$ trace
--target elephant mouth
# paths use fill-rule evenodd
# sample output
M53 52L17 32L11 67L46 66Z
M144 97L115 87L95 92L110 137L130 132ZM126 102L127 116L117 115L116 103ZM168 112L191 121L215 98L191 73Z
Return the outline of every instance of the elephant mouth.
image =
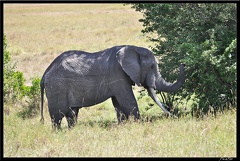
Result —
M167 109L165 109L163 105L158 98L153 88L152 87L148 87L150 88L147 88L147 90L150 96L157 104L163 111L174 118L178 118L178 117L169 112Z

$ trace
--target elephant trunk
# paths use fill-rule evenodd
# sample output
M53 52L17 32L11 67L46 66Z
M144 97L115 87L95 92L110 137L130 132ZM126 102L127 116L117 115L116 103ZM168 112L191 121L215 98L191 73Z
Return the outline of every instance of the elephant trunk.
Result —
M177 82L173 83L166 82L160 75L156 81L156 88L158 91L169 92L173 92L177 90L181 87L185 80L184 65L185 64L181 64L179 70L180 68L180 72L178 77Z
M178 77L177 82L173 83L166 82L161 76L159 72L158 75L158 77L155 83L156 87L156 88L158 91L169 92L173 92L180 88L181 87L185 80L184 68L184 64L181 64L180 67L180 72ZM172 114L166 109L165 109L163 105L159 100L155 92L153 87L148 87L147 89L150 96L164 112L175 118L178 118Z
M166 109L165 109L163 105L159 100L153 88L149 87L151 88L147 88L148 92L150 96L157 104L163 111L171 116L173 116L174 118L178 118L172 114Z

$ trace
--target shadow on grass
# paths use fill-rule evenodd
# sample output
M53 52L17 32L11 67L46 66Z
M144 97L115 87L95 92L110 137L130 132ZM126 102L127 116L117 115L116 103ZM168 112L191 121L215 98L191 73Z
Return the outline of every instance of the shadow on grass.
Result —
M116 127L118 124L118 122L114 120L110 120L106 119L107 120L101 119L99 120L94 120L82 121L78 121L77 125L75 126L87 126L94 127L98 126L102 128L108 129L109 128Z
M107 129L116 127L120 125L122 125L134 123L150 123L165 119L173 119L175 118L171 118L164 114L158 115L145 115L143 114L140 119L135 121L132 117L127 120L124 121L120 123L118 123L118 121L114 119L114 120L105 119L95 120L91 120L83 121L79 120L76 126L87 126L94 127L99 126L99 127Z

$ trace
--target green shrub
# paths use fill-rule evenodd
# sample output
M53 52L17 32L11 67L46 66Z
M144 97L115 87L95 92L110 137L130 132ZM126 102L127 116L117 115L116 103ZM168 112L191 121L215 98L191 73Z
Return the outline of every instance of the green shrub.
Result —
M41 79L37 77L36 77L32 79L32 85L30 86L24 86L23 95L26 96L27 107L26 107L21 111L18 114L18 116L22 117L23 119L28 118L34 116L38 113L39 109L40 101L40 83Z
M199 111L200 115L208 113L209 110L216 111L221 111L232 107L236 107L237 84L236 69L236 58L237 54L236 45L236 29L237 27L236 4L232 3L174 3L144 3L138 4L134 3L133 7L137 11L142 12L144 18L139 20L143 25L144 29L141 31L144 33L154 33L148 38L156 45L152 47L152 51L161 58L159 66L160 66L161 74L169 81L173 81L177 79L177 70L172 70L178 67L180 63L186 63L186 80L182 88L174 94L163 94L167 105L171 107L176 99L185 99L190 100L192 95L194 95L198 98L195 103L193 103L191 107L193 111Z
M28 97L29 101L27 101L29 105L29 107L34 108L35 108L39 107L40 99L40 84L41 78L37 77L36 77L32 79L32 86L29 86L25 87L25 93L24 95Z
M24 107L24 109L18 113L18 117L19 116L23 118L27 118L36 115L37 113L40 101L40 78L36 77L32 79L32 84L31 86L27 86L24 84L25 80L23 73L15 70L16 68L16 63L12 62L10 57L10 53L7 50L7 46L6 37L5 34L3 38L4 60L4 72L3 70L4 79L3 86L4 84L3 93L3 99L5 104L13 102L14 103L18 102L23 101L23 97L25 98L27 103L27 107Z
M10 53L7 50L7 46L6 37L4 34L3 41L4 59L3 82L3 100L4 102L8 102L10 101L15 102L19 99L23 97L22 93L24 89L24 84L25 80L23 76L23 73L18 71L15 71L16 67L16 63L12 62L10 57Z

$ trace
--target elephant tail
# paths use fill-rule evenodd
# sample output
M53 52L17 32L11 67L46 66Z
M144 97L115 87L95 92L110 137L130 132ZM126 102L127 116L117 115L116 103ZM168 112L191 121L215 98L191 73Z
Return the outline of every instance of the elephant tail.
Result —
M44 123L42 122L44 122L43 111L44 97L44 77L42 77L42 79L40 83L41 93L41 117L40 122Z

